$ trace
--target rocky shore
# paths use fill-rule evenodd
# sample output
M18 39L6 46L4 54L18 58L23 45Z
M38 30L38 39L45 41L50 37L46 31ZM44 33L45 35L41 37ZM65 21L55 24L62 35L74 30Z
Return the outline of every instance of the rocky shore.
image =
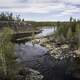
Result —
M47 50L48 48L51 55L52 56L56 58L58 58L62 55L68 56L66 55L69 54L69 55L75 57L78 56L79 58L80 54L80 49L72 48L71 48L69 43L62 43L58 41L55 41L54 38L50 37L46 37L46 38L37 39L31 42L34 42L34 44L38 44L42 46L47 48ZM67 40L66 42L68 42ZM70 55L70 54L71 54L72 55Z
M21 76L23 76L26 78L23 80L80 80L80 65L79 50L77 49L72 49L69 44L65 43L62 44L62 43L55 41L50 37L47 38L44 38L32 40L31 43L28 44L27 42L25 45L23 44L18 45L16 49L17 49L16 52L17 50L16 54L17 52L17 61L23 65L24 65L24 69L24 70L23 69L18 72L22 73L21 71L24 71L23 73L26 73ZM29 71L27 70L29 69L25 70L27 68L28 68L31 70L28 72L32 73L27 76L26 71ZM18 76L21 78L20 76L22 75ZM20 79L19 79L17 80L22 80ZM29 75L29 79L28 77Z
M46 47L49 51L48 52L53 59L55 59L55 67L53 67L53 69L56 68L56 71L58 71L56 74L54 73L55 69L54 71L52 70L55 76L58 74L60 75L61 74L65 74L66 72L67 77L63 76L66 78L64 79L60 78L62 77L53 79L50 80L80 80L80 76L79 78L80 74L80 49L71 48L71 46L70 46L68 42L68 44L66 43L61 44L60 42L54 41L55 40L50 37L47 38L40 39L36 39L35 41L32 41L36 43L34 44L39 44L44 47ZM50 79L46 79L44 80L48 80ZM58 70L59 68L59 72Z

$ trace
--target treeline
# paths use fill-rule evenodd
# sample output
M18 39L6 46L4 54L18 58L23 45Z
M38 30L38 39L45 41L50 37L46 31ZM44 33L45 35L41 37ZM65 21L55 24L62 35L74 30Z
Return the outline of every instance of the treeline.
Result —
M65 23L57 22L57 24L55 34L56 39L60 42L64 43L68 43L71 47L72 48L79 48L80 46L80 21L72 18L73 17L71 17L69 22L63 22Z
M37 28L35 27L40 27L49 26L47 27L51 26L55 26L55 23L57 22L41 22L29 21L25 21L25 20L20 18L20 15L18 15L14 16L13 13L9 13L3 12L1 13L0 14L0 29L4 27L5 26L12 28L13 30L17 32L20 31L24 31L32 29L32 27Z
M23 19L22 18L21 20L20 15L18 15L14 16L13 13L6 13L2 12L0 15L0 30L5 27L9 27L15 31L17 32L20 31L24 31L28 29L29 25L23 21L25 20Z
M63 21L64 22L57 21L51 21L53 22L49 21L42 22L40 21L41 22L31 21L25 21L25 20L20 18L20 15L18 15L14 16L13 13L9 13L5 12L6 13L3 12L1 13L0 14L0 25L2 23L6 24L4 23L13 24L11 23L20 24L25 24L26 26L30 26L28 25L35 27L40 27L49 26L47 27L52 26L58 26L59 24L64 25L69 23L69 21L65 21L67 22ZM80 20L73 19L75 20L73 21L76 21L78 24L80 21ZM71 16L70 20L72 18Z
M20 16L20 15L13 16L13 13L3 12L1 13L0 14L0 21L21 21Z
M46 22L42 22L30 21L25 21L26 23L31 24L33 25L31 26L38 27L44 27L47 26L45 27L55 26L57 22L48 22L44 21Z

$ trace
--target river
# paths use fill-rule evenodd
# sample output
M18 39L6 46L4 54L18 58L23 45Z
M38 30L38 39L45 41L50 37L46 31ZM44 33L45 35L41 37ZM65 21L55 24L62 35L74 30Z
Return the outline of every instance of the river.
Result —
M65 60L63 61L64 60L60 61L57 65L55 59L53 59L53 57L49 54L49 50L47 48L43 47L38 44L33 45L31 42L27 42L24 44L16 44L16 49L17 61L22 64L26 67L28 67L39 71L44 77L44 79L42 80L71 80L69 79L65 79L66 76L65 75L66 67L65 69L66 65ZM41 33L36 36L45 36L50 35L54 33L54 29L52 28L42 28L42 33Z
M48 52L49 50L47 48L43 47L38 44L33 45L31 42L27 42L24 44L16 44L16 48L17 60L18 62L23 64L24 66L32 68L39 71L42 75L46 76L46 78L47 78L46 74L50 73L51 74L51 70L54 65L54 64L50 55ZM45 27L41 29L43 31L40 33L36 35L40 37L42 36L46 36L51 34L55 31L54 30L53 28L45 28ZM49 76L51 77L51 75Z
M22 56L23 60L27 58L25 57L29 57L26 59L28 60L32 58L33 60L34 56L36 56L43 55L47 53L48 51L48 49L39 45L40 44L36 44L34 45L29 41L29 42L24 43L26 44L22 44L18 45L17 43L16 48L17 54L19 51L19 56L21 52L21 54L22 54L21 56ZM46 36L51 34L55 31L54 30L51 26L51 28L42 28L42 32L36 35L39 36ZM25 55L24 58L22 55L23 55Z
M50 35L54 33L54 27L45 27L41 28L42 32L36 36L40 37L45 36L46 36Z

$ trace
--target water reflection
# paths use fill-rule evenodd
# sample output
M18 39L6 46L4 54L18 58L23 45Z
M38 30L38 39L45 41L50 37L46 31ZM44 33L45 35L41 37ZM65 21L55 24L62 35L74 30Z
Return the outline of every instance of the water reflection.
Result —
M28 42L24 44L16 45L16 49L17 57L20 57L18 58L21 62L21 60L26 61L30 61L36 58L37 56L46 54L48 50L48 49L37 44L36 43L33 47L33 44L30 42Z
M36 36L38 37L47 36L53 34L54 30L54 27L46 27L48 28L45 27L41 29L43 31L41 33Z

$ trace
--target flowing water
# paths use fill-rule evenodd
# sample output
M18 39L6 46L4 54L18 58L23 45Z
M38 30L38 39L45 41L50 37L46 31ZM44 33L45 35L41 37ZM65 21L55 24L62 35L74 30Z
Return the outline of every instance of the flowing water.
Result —
M50 72L52 68L54 65L54 64L50 55L48 52L49 50L47 48L43 47L38 44L33 45L31 42L27 42L24 44L16 44L16 50L17 60L18 62L23 64L24 66L32 68L39 71L41 74L45 75L49 73L51 74L51 72ZM36 35L38 36L42 37L40 36L46 36L51 34L55 31L54 30L53 28L42 28L42 30L41 28L42 32Z
M54 27L45 27L41 29L43 31L41 33L37 35L39 37L46 36L50 35L54 33Z
M50 56L49 51L47 48L43 47L38 44L33 45L31 42L27 42L24 44L16 44L16 49L17 61L22 64L26 67L28 67L39 71L44 77L44 79L42 80L73 80L68 78L70 77L68 77L65 79L66 75L65 77L65 71L67 70L66 67L67 64L65 60L60 61L57 65L55 59L54 60L52 56L51 58L51 54ZM36 36L45 36L50 35L54 33L54 28L42 28L42 33L41 33Z

